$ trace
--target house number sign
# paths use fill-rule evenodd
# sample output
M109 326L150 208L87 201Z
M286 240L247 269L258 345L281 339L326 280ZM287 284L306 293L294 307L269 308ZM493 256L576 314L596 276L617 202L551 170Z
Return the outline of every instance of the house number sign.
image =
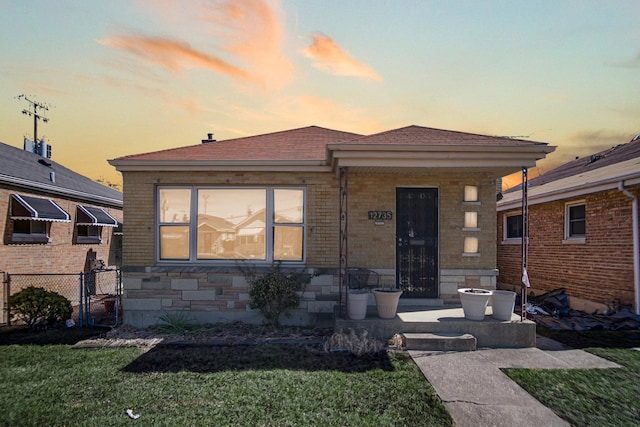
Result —
M392 211L381 211L375 210L373 211L368 211L368 219L371 220L378 221L391 220L392 218Z

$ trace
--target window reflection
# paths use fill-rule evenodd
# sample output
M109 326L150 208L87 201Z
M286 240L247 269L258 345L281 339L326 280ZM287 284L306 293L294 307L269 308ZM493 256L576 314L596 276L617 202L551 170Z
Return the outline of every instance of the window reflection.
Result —
M159 193L160 221L162 223L186 223L190 221L191 189L160 189Z
M197 258L202 259L254 259L263 260L266 256L266 189L200 189L198 193L198 230L197 235L198 249Z

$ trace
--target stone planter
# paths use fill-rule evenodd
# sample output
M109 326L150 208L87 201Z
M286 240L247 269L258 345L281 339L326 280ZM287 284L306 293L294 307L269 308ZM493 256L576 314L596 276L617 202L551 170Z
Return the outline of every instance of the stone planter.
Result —
M387 289L377 288L372 291L375 297L378 316L384 319L391 319L396 316L397 308L402 291L397 289Z
M514 311L516 296L516 292L501 290L494 290L491 297L492 313L492 317L498 320L506 321L510 320Z
M464 314L466 319L471 320L484 320L487 304L493 292L488 290L473 288L462 288L458 290Z
M355 290L349 290L347 297L347 314L349 319L356 320L360 320L365 319L366 315L368 302L369 294L366 289L359 289Z

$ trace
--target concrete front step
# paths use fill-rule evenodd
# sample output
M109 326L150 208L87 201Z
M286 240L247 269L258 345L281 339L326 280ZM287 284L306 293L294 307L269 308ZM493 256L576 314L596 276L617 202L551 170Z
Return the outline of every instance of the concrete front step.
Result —
M407 350L447 351L476 351L477 341L473 335L465 333L404 333L405 341L405 346Z

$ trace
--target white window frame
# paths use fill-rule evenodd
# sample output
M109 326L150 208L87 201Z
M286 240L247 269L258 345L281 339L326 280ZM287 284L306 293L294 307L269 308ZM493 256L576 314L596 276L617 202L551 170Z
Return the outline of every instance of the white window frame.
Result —
M585 200L574 201L565 203L564 212L564 235L563 244L582 244L586 243L586 205ZM570 214L571 208L577 206L585 206L585 216L584 220L585 224L585 235L570 235L570 227L571 221Z
M505 213L503 216L503 237L502 244L522 244L522 237L508 237L507 232L508 234L508 218L518 216L522 217L522 211L512 211L514 212ZM524 233L524 230L521 231Z
M307 190L305 186L228 186L208 186L202 185L186 186L182 185L178 186L164 185L156 187L154 212L155 253L156 263L160 265L182 265L186 264L219 265L236 265L240 262L245 264L270 265L274 262L279 262L284 265L302 265L306 264L307 244ZM198 190L240 190L247 190L256 189L265 190L266 194L265 217L265 259L256 260L252 259L198 259L197 235L198 231ZM186 189L191 191L191 201L189 222L177 224L182 225L189 224L189 259L161 259L160 254L160 225L169 225L169 223L160 223L160 193L161 189ZM302 223L276 223L274 216L274 190L297 190L303 192L303 208ZM302 228L302 260L274 260L274 233L275 227L286 227L293 226Z

